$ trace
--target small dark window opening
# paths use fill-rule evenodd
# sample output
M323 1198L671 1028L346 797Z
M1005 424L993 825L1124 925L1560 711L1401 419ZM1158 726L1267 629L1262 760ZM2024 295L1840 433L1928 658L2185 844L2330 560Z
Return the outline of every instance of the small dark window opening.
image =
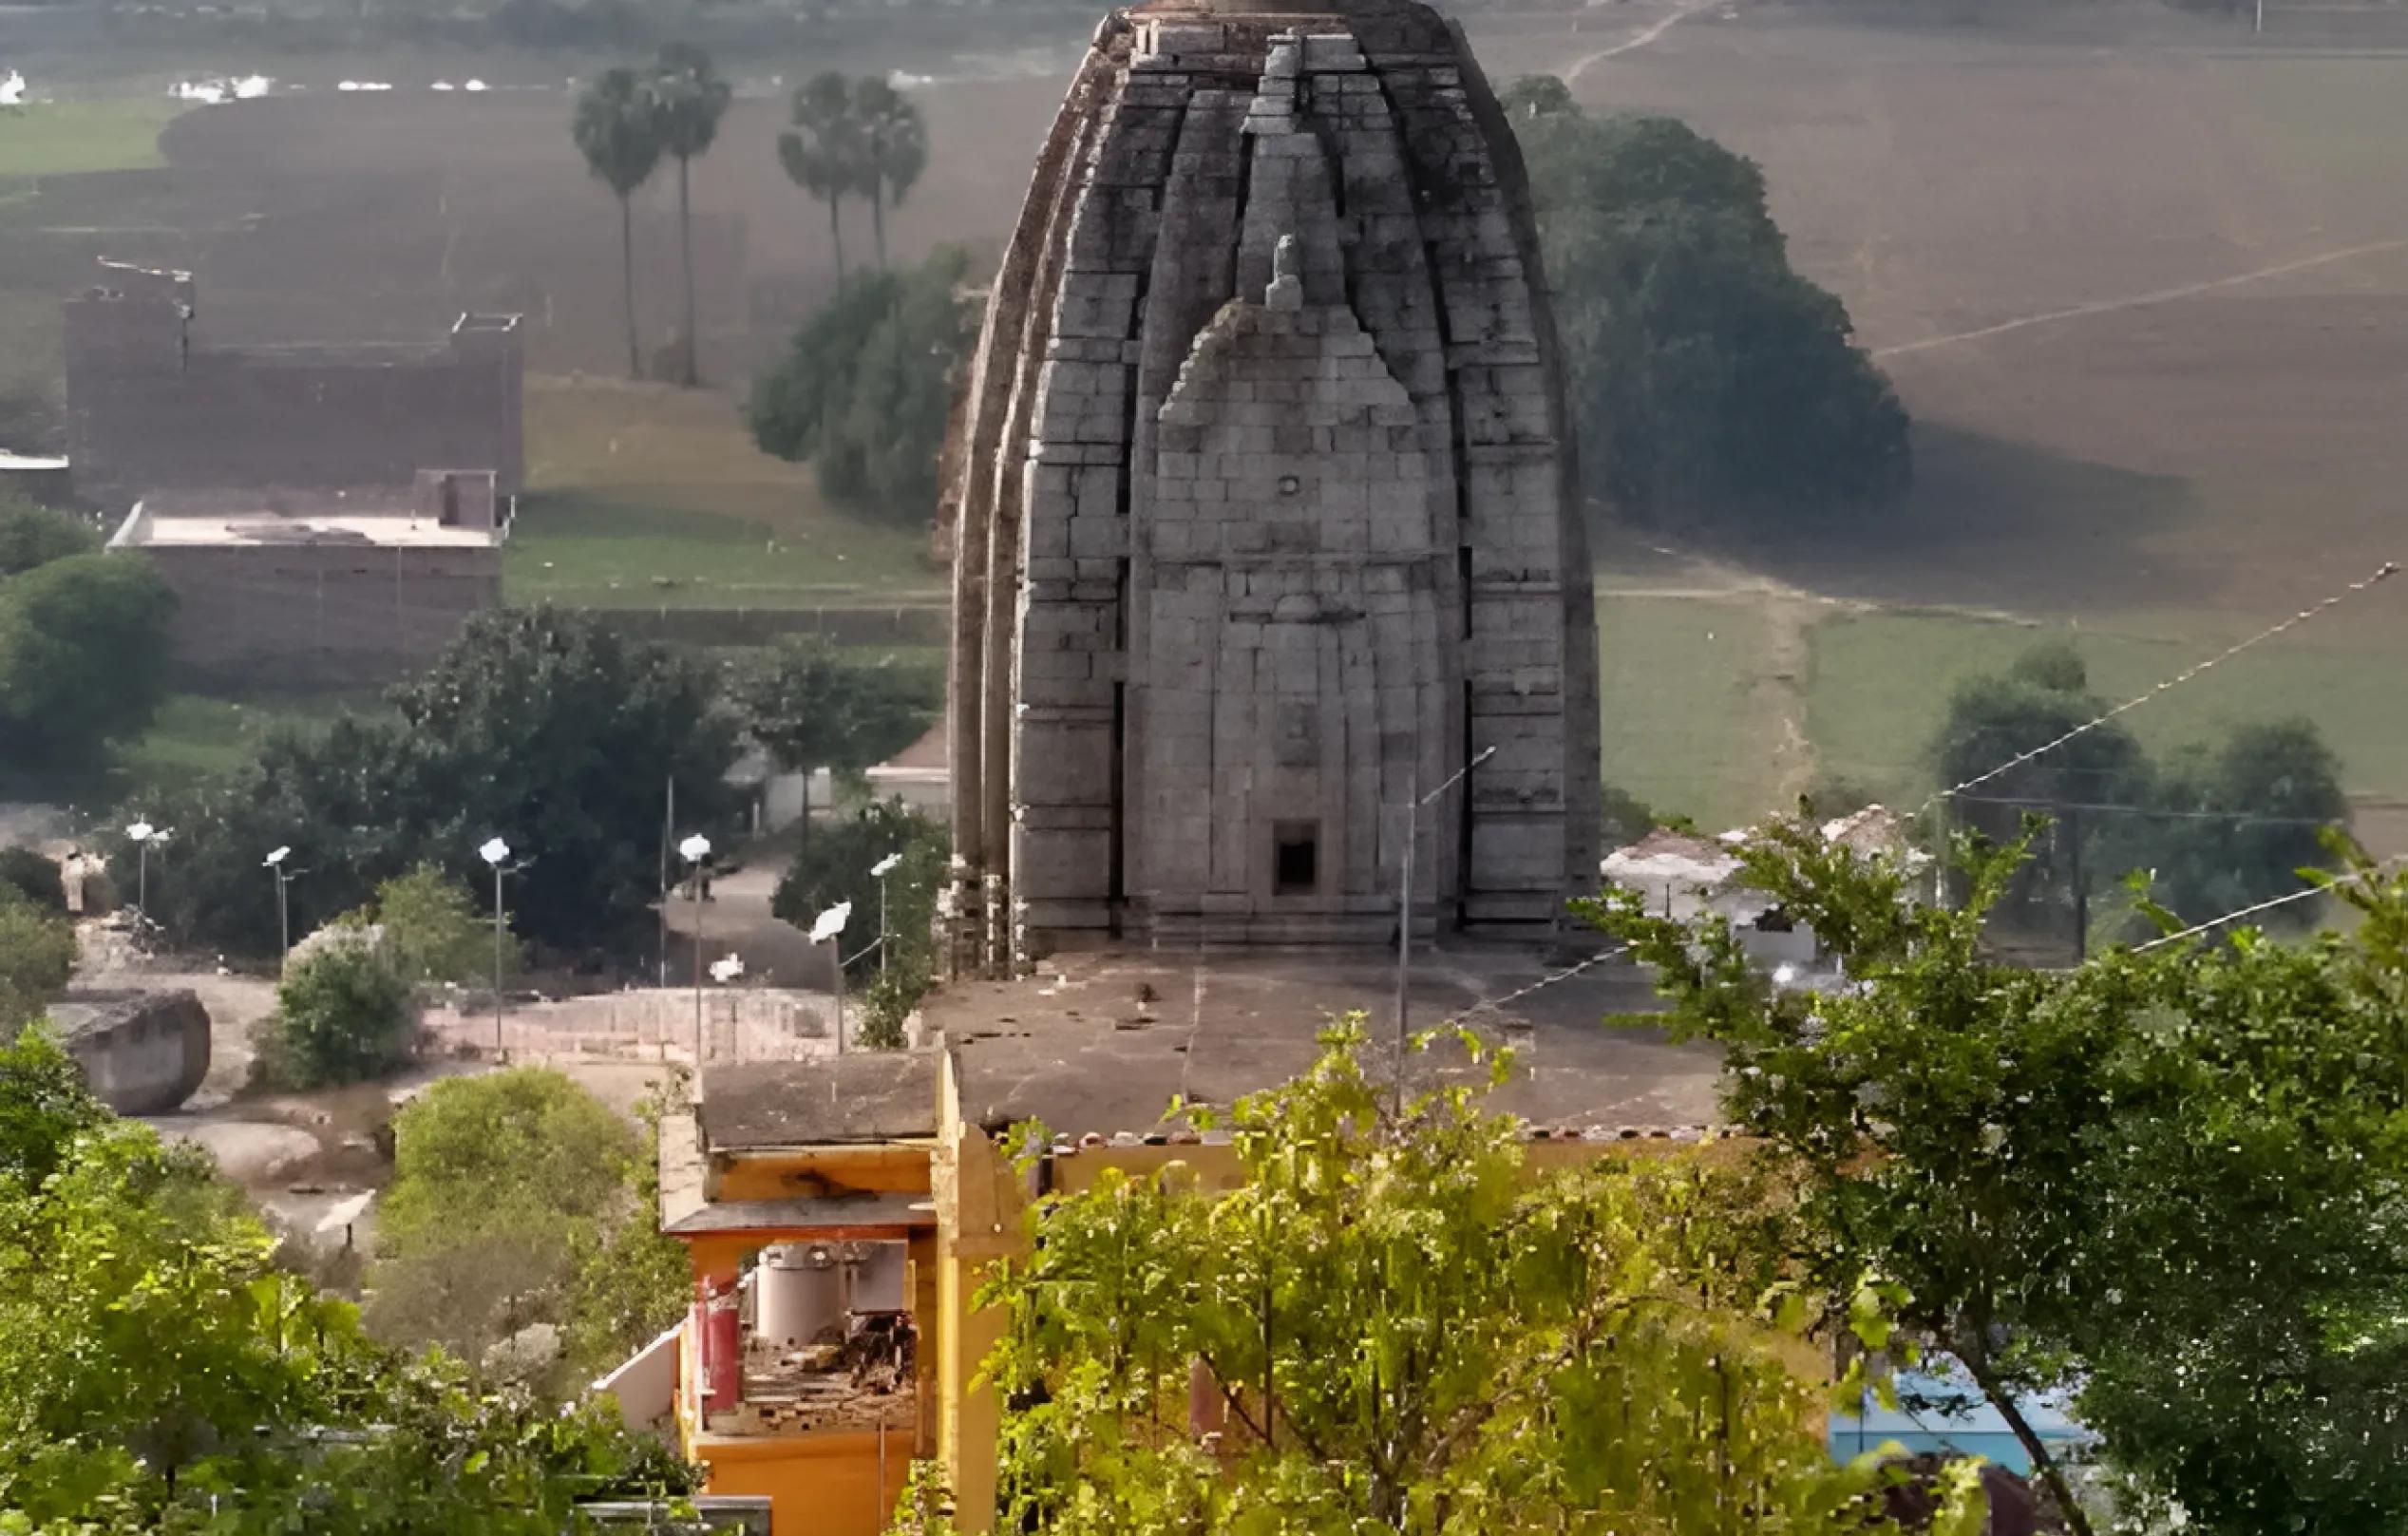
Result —
M1280 823L1275 825L1275 893L1281 895L1309 894L1318 887L1318 825L1310 823Z

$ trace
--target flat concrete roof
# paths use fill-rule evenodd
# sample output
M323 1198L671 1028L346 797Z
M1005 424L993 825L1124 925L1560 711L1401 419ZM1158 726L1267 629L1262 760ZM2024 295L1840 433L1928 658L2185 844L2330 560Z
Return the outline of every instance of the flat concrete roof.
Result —
M875 1143L933 1137L937 1132L937 1062L926 1052L858 1052L847 1055L807 1061L712 1067L704 1070L697 1109L706 1152L792 1147Z
M485 548L497 545L500 536L494 529L440 525L402 512L288 515L263 511L246 514L148 514L131 521L115 541L119 547L209 547L351 545L370 547Z
M963 1118L993 1132L1028 1119L1040 1120L1056 1137L1162 1133L1172 1095L1218 1106L1301 1075L1318 1056L1318 1033L1338 1015L1365 1012L1375 1062L1394 1062L1394 956L1375 951L1108 952L1049 959L1029 980L952 984L923 1003L924 1024L943 1033L957 1058ZM1518 945L1458 942L1415 956L1411 1027L1419 1032L1457 1019L1487 1039L1516 1049L1512 1076L1488 1102L1544 1130L1602 1135L1697 1128L1716 1122L1720 1053L1709 1046L1673 1046L1659 1030L1605 1025L1604 1016L1658 1010L1650 974L1616 958L1518 996L1511 996L1606 948L1602 935L1585 954ZM1456 1048L1445 1047L1407 1059L1407 1085L1485 1081Z

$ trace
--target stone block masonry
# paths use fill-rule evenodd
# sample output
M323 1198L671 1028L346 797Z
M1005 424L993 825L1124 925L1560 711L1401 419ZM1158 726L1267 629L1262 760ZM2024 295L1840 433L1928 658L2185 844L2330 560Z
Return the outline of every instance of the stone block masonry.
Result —
M992 300L949 464L956 569L953 720L957 962L997 971L1054 950L1114 939L1383 943L1394 934L1408 800L1495 750L1418 820L1416 926L1545 935L1596 877L1596 637L1558 356L1518 147L1457 30L1413 0L1156 0L1105 19L1048 140Z

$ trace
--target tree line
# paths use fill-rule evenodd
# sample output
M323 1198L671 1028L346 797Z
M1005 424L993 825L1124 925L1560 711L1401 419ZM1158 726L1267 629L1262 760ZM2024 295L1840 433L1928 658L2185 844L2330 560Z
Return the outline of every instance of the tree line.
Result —
M586 85L576 103L570 132L592 175L609 187L621 208L622 293L631 378L644 374L635 296L632 199L667 157L676 163L684 325L679 339L679 382L690 388L699 384L690 192L691 161L711 149L733 92L706 51L688 43L665 45L649 66L609 67ZM777 140L780 161L790 180L826 207L840 290L846 275L841 211L847 197L868 200L878 264L886 265L885 214L903 199L925 168L929 144L919 106L882 76L850 79L836 70L816 75L792 94L791 124Z

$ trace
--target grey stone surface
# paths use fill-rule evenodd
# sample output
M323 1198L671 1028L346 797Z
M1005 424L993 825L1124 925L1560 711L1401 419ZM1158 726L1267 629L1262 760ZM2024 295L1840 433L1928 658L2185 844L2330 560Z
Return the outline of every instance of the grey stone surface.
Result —
M936 1134L936 1069L932 1056L898 1052L860 1053L818 1061L715 1067L704 1071L697 1110L706 1150L870 1142Z
M1419 927L1545 934L1595 874L1597 772L1594 622L1558 358L1518 149L1458 31L1413 0L1326 0L1271 10L1239 0L1159 0L1107 18L1050 135L991 305L950 462L961 474L945 500L957 553L953 691L957 967L989 971L1116 937L1289 942L1379 940L1394 931L1410 800L1496 751L1421 813L1413 851Z
M209 1014L191 990L77 990L52 1005L47 1014L66 1052L79 1063L94 1093L121 1115L153 1115L180 1109L207 1076L212 1055Z

